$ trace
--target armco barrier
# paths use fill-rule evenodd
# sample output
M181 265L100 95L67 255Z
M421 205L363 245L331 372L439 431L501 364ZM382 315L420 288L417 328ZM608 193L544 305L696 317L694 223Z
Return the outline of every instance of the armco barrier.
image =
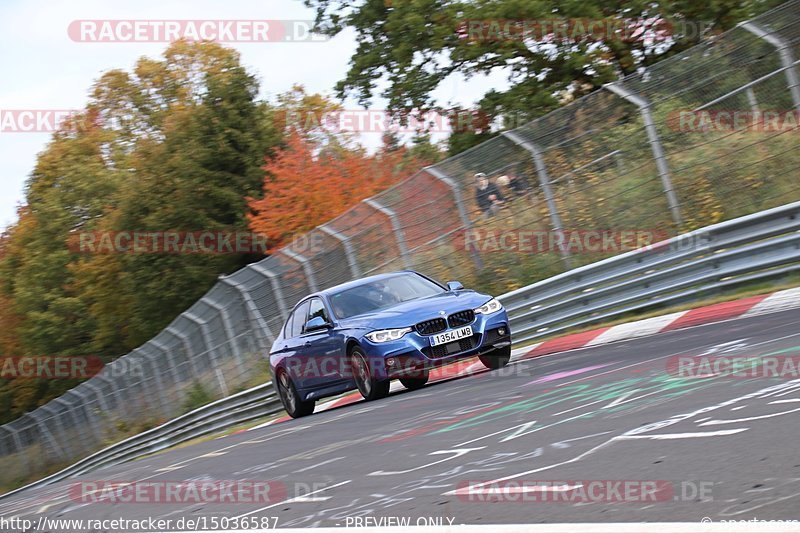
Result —
M649 308L686 300L711 291L767 277L779 275L800 269L800 201L783 206L707 227L640 250L630 252L567 272L503 295L500 299L509 312L514 341L522 342Z
M102 467L112 466L163 450L181 443L282 411L282 405L275 392L271 381L201 407L157 427L114 444L56 473L16 490L0 495L1 499L26 489L48 484L89 472Z
M514 340L518 343L639 310L662 305L713 290L800 269L800 201L788 205L707 227L652 246L582 267L498 297L509 312ZM271 383L266 383L195 410L158 427L104 449L55 474L26 487L38 486L82 474L101 467L121 463L183 442L282 410Z
M785 119L780 126L756 120L740 130L698 121L694 115L764 117L762 110L790 120L800 108L797 61L800 56L800 0L790 0L746 23L582 97L547 114L418 172L319 226L268 257L219 280L208 293L151 340L104 368L102 372L60 397L0 427L0 485L11 485L51 467L89 457L120 436L118 427L176 418L184 411L190 393L201 386L210 398L221 398L253 382L253 375L264 375L265 355L294 304L309 292L361 276L409 267L443 280L458 279L469 287L487 279L504 287L518 287L534 280L550 278L504 296L519 340L532 339L651 306L691 298L703 292L796 269L796 243L791 206L774 208L800 199L796 170L800 167L800 128ZM693 234L687 241L672 241L663 249L637 252L598 262L602 257L559 249L527 254L466 248L463 236L466 231L556 231L653 230L672 236L722 220L730 221ZM505 189L507 204L491 217L481 213L476 201L475 174L481 172L493 180L515 177L524 195Z

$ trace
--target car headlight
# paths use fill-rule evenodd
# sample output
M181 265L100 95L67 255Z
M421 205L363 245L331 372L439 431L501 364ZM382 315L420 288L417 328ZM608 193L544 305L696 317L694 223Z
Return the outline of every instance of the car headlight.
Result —
M401 338L407 333L411 332L413 328L407 327L405 328L389 329L373 331L365 335L367 339L375 343L382 343L399 340Z
M502 310L502 305L497 299L493 298L488 302L474 310L475 314L483 314L488 315L496 312Z

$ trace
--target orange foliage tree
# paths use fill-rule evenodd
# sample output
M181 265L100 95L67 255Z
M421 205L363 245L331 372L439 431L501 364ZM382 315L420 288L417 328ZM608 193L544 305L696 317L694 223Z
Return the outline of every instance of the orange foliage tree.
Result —
M410 157L405 149L385 152L372 156L361 149L316 150L316 145L306 137L295 132L288 137L285 147L263 167L266 172L262 199L248 198L250 230L266 236L269 250L273 251L290 241L292 237L311 230L344 212L358 202L409 176L410 171L420 168L421 162Z

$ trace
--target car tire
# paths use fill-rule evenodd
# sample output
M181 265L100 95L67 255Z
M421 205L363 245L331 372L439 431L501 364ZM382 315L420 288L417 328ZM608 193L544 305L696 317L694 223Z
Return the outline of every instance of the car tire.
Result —
M483 365L492 370L503 368L509 363L511 354L511 346L498 349L485 355L479 356L479 359Z
M298 418L312 414L315 408L315 400L302 401L291 379L285 371L280 371L276 380L276 385L279 397L288 415L293 418Z
M376 400L389 396L390 380L386 379L377 379L373 376L365 354L361 348L356 346L350 352L350 362L354 378L358 389L363 398L368 401Z
M426 369L412 376L404 377L400 378L399 380L404 387L409 390L416 390L421 388L425 386L429 379L429 373Z

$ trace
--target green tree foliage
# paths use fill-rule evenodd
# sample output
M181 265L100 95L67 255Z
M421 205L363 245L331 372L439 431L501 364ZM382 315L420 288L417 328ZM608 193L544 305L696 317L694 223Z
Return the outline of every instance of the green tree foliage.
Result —
M679 0L653 2L640 0L564 2L549 0L362 0L305 0L305 4L315 9L318 31L334 36L346 28L356 31L358 46L345 77L335 86L340 97L354 96L365 106L377 95L387 99L391 110L401 116L435 107L432 94L442 81L455 73L466 77L501 72L507 74L510 87L506 90L491 90L478 104L478 109L492 119L503 118L510 124L542 115L568 100L585 94L608 82L696 44L702 38L732 28L739 22L777 4L781 0L717 0L706 2ZM459 131L451 138L450 152L455 153L478 143L488 133L476 131ZM622 39L611 32L582 30L579 22L599 19L610 21L625 28ZM529 38L519 38L523 33L506 30L506 21L527 21ZM552 30L557 20L570 21L566 38Z
M150 255L146 254L80 254L69 248L68 241L83 232L110 231L248 231L246 197L259 195L263 181L262 164L283 139L273 122L271 107L257 100L258 83L240 64L237 52L215 44L176 42L168 48L161 60L140 59L131 71L108 71L95 84L85 111L64 124L41 154L26 186L26 205L17 224L3 237L0 258L0 301L11 304L0 317L0 324L18 343L1 342L0 355L99 355L111 360L150 338L210 288L220 273L229 273L260 257L249 254ZM6 384L5 390L18 387L7 401L0 391L0 404L10 403L4 418L13 418L76 384L61 380Z

